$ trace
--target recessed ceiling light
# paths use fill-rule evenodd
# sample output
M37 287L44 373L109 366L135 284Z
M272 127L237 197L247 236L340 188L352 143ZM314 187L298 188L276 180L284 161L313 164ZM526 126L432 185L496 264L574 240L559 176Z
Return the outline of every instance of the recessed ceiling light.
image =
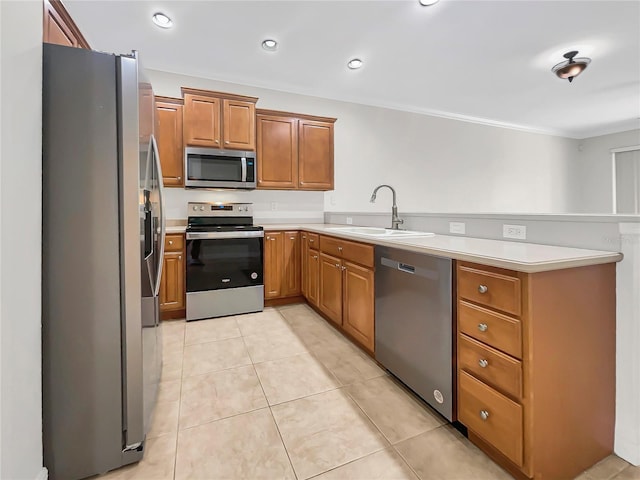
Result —
M278 43L276 40L272 39L267 39L262 42L262 48L268 51L273 51L277 50Z
M161 12L156 12L152 17L153 22L159 27L167 29L172 27L173 23L170 17L169 17L165 14Z
M354 58L349 61L347 65L349 67L348 68L353 70L361 68L363 66L363 62L362 60L358 58Z
M419 0L420 5L425 6L431 6L437 3L438 3L439 0Z

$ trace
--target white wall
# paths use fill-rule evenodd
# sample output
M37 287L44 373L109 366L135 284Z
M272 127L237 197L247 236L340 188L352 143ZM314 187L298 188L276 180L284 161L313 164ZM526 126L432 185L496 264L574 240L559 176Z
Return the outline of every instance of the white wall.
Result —
M0 229L2 233L0 247L0 417L1 426L0 478L17 480L42 478L41 337L41 116L42 66L42 3L38 1L0 1L1 128L0 165Z
M579 153L578 157L579 165L577 171L581 187L580 198L580 203L575 211L583 213L612 213L612 169L610 149L636 145L640 145L640 128L629 131L587 138L579 141Z
M573 212L580 199L580 189L573 171L576 165L577 140L518 131L405 112L319 98L156 71L148 71L156 94L180 97L180 86L217 90L259 97L258 107L339 118L335 126L335 191L325 194L324 211L339 211L382 212L390 209L389 192L381 192L377 203L372 205L368 201L373 188L380 183L389 183L397 187L399 208L403 212Z

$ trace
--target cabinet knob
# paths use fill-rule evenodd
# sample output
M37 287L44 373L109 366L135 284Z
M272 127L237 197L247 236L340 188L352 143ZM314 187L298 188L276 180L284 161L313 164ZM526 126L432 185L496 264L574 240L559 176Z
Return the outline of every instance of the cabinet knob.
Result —
M218 144L219 142L219 140L215 140L215 143Z
M338 263L336 263L335 266L337 268L341 268L341 265Z
M344 265L341 269L343 270L341 271L346 271L347 269L346 265L345 267Z
M488 292L488 287L484 285L480 285L478 288L478 291L480 294L484 294Z
M483 323L479 323L481 324L478 324L478 330L481 332L485 332L489 329L488 328L487 324Z
M307 237L306 236L302 236L302 238L304 241Z
M225 141L225 144L229 144L230 142L229 141Z
M489 412L485 410L481 410L479 413L480 417L483 421L486 421L489 417Z
M342 252L343 248L342 246L339 246L338 249L339 252Z
M271 241L275 241L275 238L270 238Z
M178 259L181 260L182 258L181 254L180 256L179 254Z
M310 243L314 243L314 239L310 239L309 241Z
M182 179L181 175L180 177L179 175L177 178L178 181L181 181Z
M316 259L318 259L318 257L319 256L315 255L311 258Z
M173 245L173 241L171 240L170 239L168 243L170 244L168 245Z
M295 237L290 237L290 240L295 240Z
M478 365L482 368L486 368L488 366L489 362L485 359L481 359L478 361Z

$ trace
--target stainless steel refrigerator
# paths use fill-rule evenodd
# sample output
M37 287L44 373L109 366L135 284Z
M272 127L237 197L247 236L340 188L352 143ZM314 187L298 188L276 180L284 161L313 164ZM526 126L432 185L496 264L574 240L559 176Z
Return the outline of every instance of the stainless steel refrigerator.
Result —
M120 56L55 45L44 44L43 61L43 409L44 463L52 480L79 479L111 470L142 458L156 398L161 369L161 346L158 295L164 249L164 223L161 170L154 135L154 95L135 54Z

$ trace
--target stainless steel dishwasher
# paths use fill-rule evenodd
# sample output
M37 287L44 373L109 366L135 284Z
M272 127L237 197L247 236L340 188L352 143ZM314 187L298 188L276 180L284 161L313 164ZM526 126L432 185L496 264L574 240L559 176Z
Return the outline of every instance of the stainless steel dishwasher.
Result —
M375 301L375 357L381 364L434 408L449 420L453 421L453 370L452 265L451 259L432 256L392 248L376 246Z

